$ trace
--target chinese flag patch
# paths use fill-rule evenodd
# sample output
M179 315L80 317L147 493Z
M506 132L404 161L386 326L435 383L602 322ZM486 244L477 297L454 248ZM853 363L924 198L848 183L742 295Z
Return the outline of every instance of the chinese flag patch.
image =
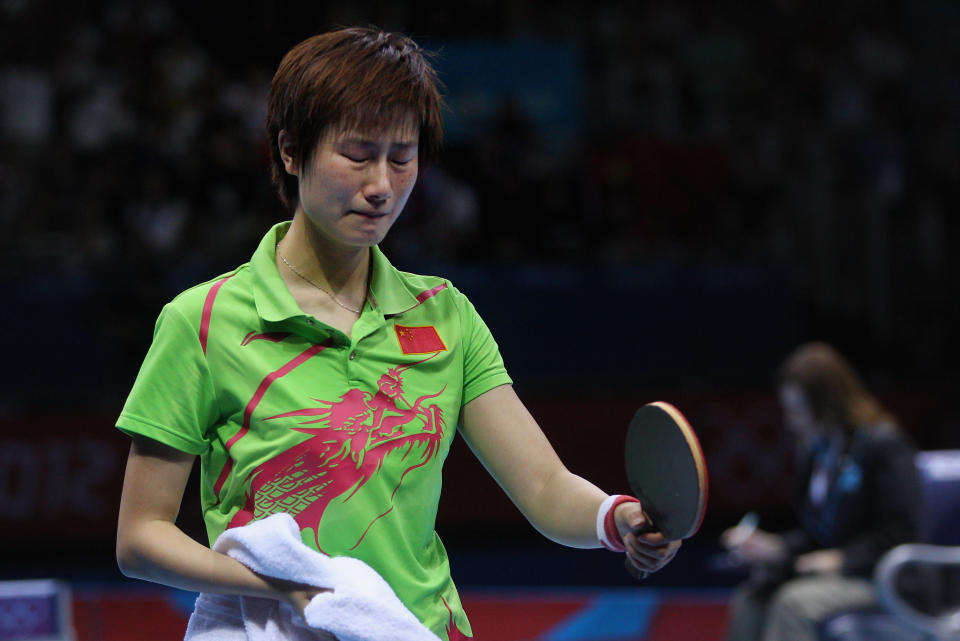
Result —
M395 325L395 330L400 347L404 354L422 354L443 351L447 349L434 326L409 326Z

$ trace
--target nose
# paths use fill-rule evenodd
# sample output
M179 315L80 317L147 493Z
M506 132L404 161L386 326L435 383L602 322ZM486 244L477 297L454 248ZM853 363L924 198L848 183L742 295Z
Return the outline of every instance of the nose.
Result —
M374 206L379 206L386 202L393 194L393 187L390 179L389 168L386 159L372 164L367 169L366 179L363 189L363 194L368 203Z

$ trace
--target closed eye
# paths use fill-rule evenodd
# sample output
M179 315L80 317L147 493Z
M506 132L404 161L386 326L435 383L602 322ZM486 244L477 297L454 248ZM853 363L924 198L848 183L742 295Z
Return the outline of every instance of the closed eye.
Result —
M417 158L417 143L401 143L391 144L389 149L380 144L362 139L349 138L338 143L337 148L341 156L353 163L358 165L371 162L381 158L381 154L385 154L391 164L397 167L403 167L409 164Z

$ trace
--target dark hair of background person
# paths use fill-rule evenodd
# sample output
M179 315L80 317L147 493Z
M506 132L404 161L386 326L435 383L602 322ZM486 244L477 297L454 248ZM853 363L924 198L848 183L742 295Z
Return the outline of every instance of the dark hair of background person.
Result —
M883 424L896 425L898 420L870 393L849 361L830 345L822 342L812 342L798 347L785 361L780 370L780 384L795 383L802 389L810 405L814 418L821 423L841 426L850 432L858 428Z

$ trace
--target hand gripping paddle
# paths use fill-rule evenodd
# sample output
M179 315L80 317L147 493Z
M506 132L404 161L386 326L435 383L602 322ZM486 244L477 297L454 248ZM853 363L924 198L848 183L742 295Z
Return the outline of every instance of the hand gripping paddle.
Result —
M641 407L630 422L626 439L625 458L627 478L634 496L640 500L648 522L638 533L659 531L669 540L690 538L699 529L705 513L708 493L708 475L703 453L698 440L688 421L674 406L665 402L653 402ZM627 559L626 564L629 573L636 578L646 578L647 573L637 571Z

